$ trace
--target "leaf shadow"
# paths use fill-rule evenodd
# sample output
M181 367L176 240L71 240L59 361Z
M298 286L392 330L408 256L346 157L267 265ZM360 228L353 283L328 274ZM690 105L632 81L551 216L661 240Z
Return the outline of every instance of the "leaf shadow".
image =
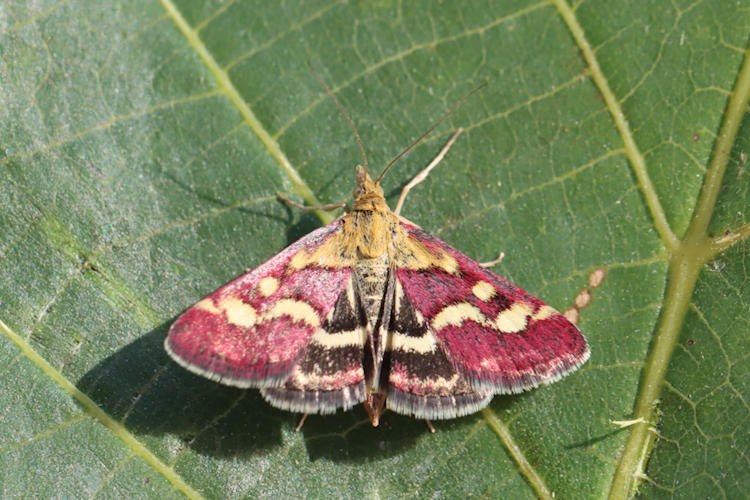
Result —
M379 427L372 427L361 404L349 411L337 413L333 415L311 415L305 420L302 430L309 458L313 461L323 458L342 463L369 463L392 458L413 447L419 439L430 433L425 422L387 411L383 413Z
M104 359L82 377L77 384L78 389L87 394L104 411L136 435L150 435L173 434L178 436L185 444L201 454L228 456L244 455L261 452L281 444L281 427L284 422L291 426L294 417L269 408L257 391L240 389L219 384L193 374L175 364L167 355L162 345L171 321L160 326Z
M566 449L571 450L581 448L588 448L598 443L606 440L611 438L616 435L626 430L626 427L622 427L610 431L587 439L571 443L563 447Z
M172 173L164 172L163 177L171 181L183 191L188 196L194 196L200 202L201 206L206 206L211 207L215 210L225 210L234 209L247 215L255 216L279 222L285 222L285 219L274 213L257 209L251 209L252 203L245 204L236 200L228 201L202 190L188 184Z
M287 246L292 244L304 236L321 227L322 224L320 219L312 212L303 212L296 221L293 222L294 219L291 211L296 209L287 205L287 209L291 212L288 221L288 228L286 234L287 242Z

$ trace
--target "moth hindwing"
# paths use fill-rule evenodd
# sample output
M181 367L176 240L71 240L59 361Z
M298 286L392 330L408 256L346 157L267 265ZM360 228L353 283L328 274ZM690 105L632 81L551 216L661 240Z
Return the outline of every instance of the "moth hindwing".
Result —
M259 388L269 404L289 411L326 414L364 402L372 424L377 426L384 406L398 413L426 419L443 419L466 415L485 407L495 394L516 393L556 381L588 360L590 350L582 333L560 313L388 209L381 186L361 166L356 168L356 187L352 210L333 222L308 234L263 264L212 293L182 314L171 327L164 346L176 362L193 372L228 385Z

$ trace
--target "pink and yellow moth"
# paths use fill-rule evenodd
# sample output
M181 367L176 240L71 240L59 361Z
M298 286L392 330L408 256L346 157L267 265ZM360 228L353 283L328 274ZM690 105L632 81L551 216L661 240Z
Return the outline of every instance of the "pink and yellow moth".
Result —
M399 215L401 204L412 182L405 189L394 212L388 208L379 182L392 162L374 182L365 167L357 166L352 209L331 223L308 234L260 266L215 291L182 314L171 327L164 346L173 359L188 370L221 383L244 388L258 388L270 405L294 412L328 414L363 403L373 426L377 426L384 408L421 419L447 419L469 414L484 408L495 394L517 393L559 380L587 361L590 353L585 337L562 314ZM439 161L455 139L456 133L423 175Z

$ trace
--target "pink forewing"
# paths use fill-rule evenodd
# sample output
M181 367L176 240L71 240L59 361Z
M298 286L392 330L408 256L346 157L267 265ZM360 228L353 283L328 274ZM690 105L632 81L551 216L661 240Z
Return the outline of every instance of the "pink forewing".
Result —
M287 267L291 258L303 249L311 250L335 234L341 226L341 221L336 221L307 235L291 245L262 265L217 290L181 315L171 327L166 343L167 350L184 366L192 371L227 384L245 387L278 387L289 375L293 367L303 355L315 330L315 323L326 317L344 288L351 272L349 268L331 269L313 266L300 270ZM259 293L259 281L265 278L275 278L276 287L273 293ZM270 314L271 309L285 302L304 312L297 314L287 314L283 311ZM257 317L257 321L251 321L248 316ZM240 315L239 319L232 317L233 313Z
M545 304L496 274L482 267L476 262L442 241L414 226L402 224L410 237L414 238L437 256L444 252L454 258L458 265L457 272L452 273L437 267L422 270L408 269L396 269L396 276L409 300L431 326L437 315L447 307L460 304L481 311L482 321L467 317L448 324L440 324L434 332L440 349L454 367L475 389L499 393L518 392L556 380L574 369L588 358L589 352L585 338L573 324L557 312L542 315L536 320L533 316L541 311ZM503 312L520 303L529 311L525 327L517 331L502 331L492 322ZM492 298L483 300L473 292L473 287L480 282L488 283L495 289Z

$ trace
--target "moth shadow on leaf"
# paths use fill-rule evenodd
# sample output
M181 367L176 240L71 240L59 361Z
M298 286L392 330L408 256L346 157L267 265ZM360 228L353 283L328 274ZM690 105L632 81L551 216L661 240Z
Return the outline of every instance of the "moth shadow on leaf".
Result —
M169 434L178 436L187 447L201 454L219 456L235 456L252 455L281 444L281 426L294 427L298 417L269 407L257 390L244 390L219 384L188 372L172 361L164 351L163 344L171 320L122 348L101 361L78 381L77 388L86 394L104 411L136 436Z
M372 426L362 405L358 405L351 410L343 412L339 411L332 415L308 415L301 430L310 459L314 461L322 458L341 463L360 463L373 462L392 458L416 446L418 440L433 439L437 435L431 433L425 421L397 414L390 411L384 412L378 428ZM439 434L464 425L472 425L476 419L475 415L462 418L433 422Z
M287 225L286 236L286 242L287 246L293 243L314 230L320 228L323 224L320 218L313 212L304 212L299 209L292 207L280 200L279 201L285 208L287 212L286 225ZM330 212L334 214L339 212Z
M287 245L291 244L312 231L319 228L322 224L320 219L314 213L308 212L304 212L296 221L292 222L292 216L288 222L288 228L286 233Z

